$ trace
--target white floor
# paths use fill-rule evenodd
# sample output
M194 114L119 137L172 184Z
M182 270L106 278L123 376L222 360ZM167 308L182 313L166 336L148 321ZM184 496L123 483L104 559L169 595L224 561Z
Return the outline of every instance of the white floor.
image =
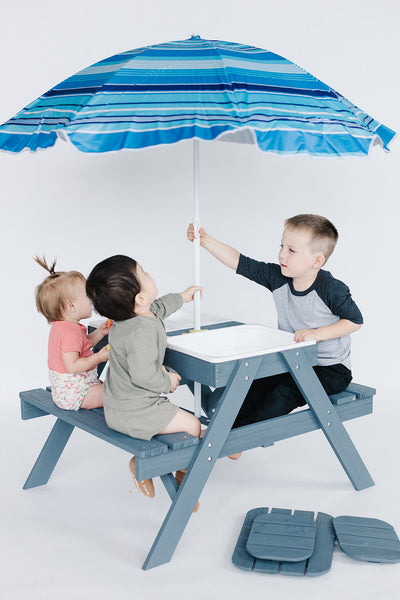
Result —
M178 597L203 598L244 598L303 599L312 597L347 600L380 598L388 600L399 598L400 565L364 563L353 560L336 548L330 572L317 578L272 576L242 571L231 564L231 557L247 510L262 506L309 510L337 515L354 515L379 518L392 524L400 532L399 507L398 449L396 414L389 422L385 419L388 398L380 393L374 414L348 423L347 428L376 482L375 487L359 492L354 491L339 463L319 431L277 444L273 447L248 452L237 462L224 459L218 462L202 495L200 511L193 515L169 564L144 572L141 567L169 506L169 499L161 483L156 481L156 498L147 500L135 491L129 479L127 454L79 431L75 431L47 486L23 491L22 486L51 426L51 417L20 422L17 401L0 420L0 437L4 446L0 477L2 482L2 513L0 595L3 600L91 599L102 600L112 596L119 599L161 597L166 600Z

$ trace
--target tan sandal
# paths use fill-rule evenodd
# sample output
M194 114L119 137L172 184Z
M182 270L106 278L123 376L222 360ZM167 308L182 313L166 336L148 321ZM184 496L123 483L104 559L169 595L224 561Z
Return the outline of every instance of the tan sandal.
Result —
M155 495L154 485L152 479L147 479L139 482L136 478L136 472L135 457L132 457L129 463L129 468L131 472L133 479L134 483L136 487L140 493L147 497L153 498Z
M186 471L184 471L180 470L175 473L175 479L179 487L181 485L186 474ZM199 502L197 502L192 512L197 512L200 506Z
M237 460L241 457L242 453L243 452L239 452L231 455L228 455L228 458L232 460Z

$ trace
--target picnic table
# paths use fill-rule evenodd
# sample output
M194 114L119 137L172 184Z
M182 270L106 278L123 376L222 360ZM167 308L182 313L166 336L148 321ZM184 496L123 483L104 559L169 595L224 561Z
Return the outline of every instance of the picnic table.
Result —
M182 535L202 491L217 460L230 454L261 446L269 446L277 441L319 429L323 432L355 489L360 490L375 485L354 444L343 425L343 421L371 413L374 388L352 383L345 392L328 397L315 374L313 366L317 364L317 344L312 341L295 344L292 335L285 332L263 328L263 335L270 341L251 345L246 336L245 325L235 322L209 324L207 331L184 335L181 330L171 332L164 363L182 375L181 384L193 387L195 381L201 385L203 413L202 420L208 427L202 440L183 433L156 436L148 442L129 437L107 428L101 409L70 411L61 410L52 403L49 391L37 390L21 392L22 418L27 419L48 414L57 416L56 423L25 484L25 489L47 482L75 426L124 449L136 456L136 476L140 480L159 476L172 500L171 505L143 565L144 570L169 562ZM290 372L309 407L286 415L231 430L235 418L254 379ZM189 469L179 488L172 473L185 468ZM240 341L245 333L245 343Z

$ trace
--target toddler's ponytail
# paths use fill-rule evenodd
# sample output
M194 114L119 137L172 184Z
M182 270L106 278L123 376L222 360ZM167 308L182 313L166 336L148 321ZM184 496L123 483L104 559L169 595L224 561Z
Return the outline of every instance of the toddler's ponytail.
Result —
M36 262L49 273L50 276L54 276L57 275L56 270L55 272L55 267L57 259L54 259L53 263L50 267L47 263L47 260L43 255L41 259L40 257L36 255L36 256L33 257Z

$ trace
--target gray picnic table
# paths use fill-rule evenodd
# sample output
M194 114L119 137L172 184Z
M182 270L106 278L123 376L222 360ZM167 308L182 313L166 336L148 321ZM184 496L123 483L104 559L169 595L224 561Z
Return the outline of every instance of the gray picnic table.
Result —
M49 390L31 390L20 393L23 420L49 414L55 415L57 420L25 484L24 489L46 484L75 426L127 451L136 456L136 475L139 480L160 476L172 502L143 566L144 570L169 562L192 514L194 508L217 460L230 454L272 445L277 441L319 429L323 432L355 489L360 490L375 485L344 425L344 421L371 413L375 389L352 382L345 392L328 397L312 369L317 363L317 345L312 342L296 344L283 332L269 330L273 340L268 345L252 344L247 339L241 348L240 332L244 325L236 322L210 324L208 331L184 335L178 330L171 334L164 362L183 376L180 384L193 388L194 381L201 383L203 415L202 420L207 426L206 433L201 440L184 433L154 436L149 442L129 437L109 429L105 423L102 409L71 411L60 410L52 401ZM308 404L308 408L290 414L231 430L232 426L253 380L289 371ZM185 468L189 470L179 488L172 473Z

